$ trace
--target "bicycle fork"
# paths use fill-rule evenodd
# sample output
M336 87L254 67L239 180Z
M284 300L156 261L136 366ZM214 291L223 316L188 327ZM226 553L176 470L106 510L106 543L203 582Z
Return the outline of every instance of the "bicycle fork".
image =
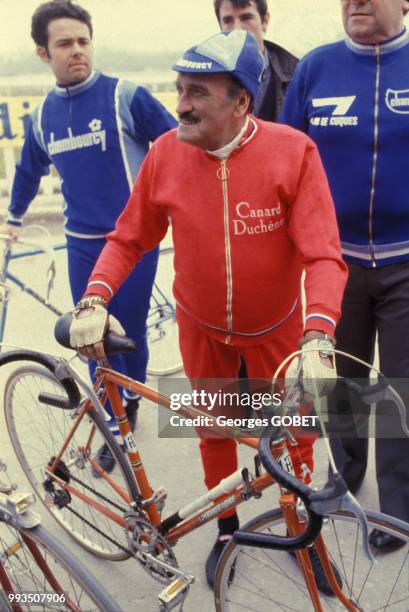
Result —
M281 496L280 494L279 504L283 514L289 536L294 537L304 533L306 525L304 521L300 518L297 508L297 496L280 485ZM361 612L360 608L352 603L346 596L341 589L335 577L324 541L320 533L311 546L315 548L335 597L351 612ZM324 612L321 601L307 547L300 549L294 551L301 571L303 575L315 612ZM286 471L295 476L294 470L286 439L282 438L274 443L271 449L272 454L274 458Z
M335 577L324 541L320 533L312 546L316 549L329 583L335 595L349 612L359 612L360 608L355 606L346 596L342 591ZM315 612L324 612L321 601L307 547L303 549L297 550L295 552L297 560L305 580L307 588L313 604ZM279 503L284 516L288 531L290 536L295 536L304 532L306 526L299 518L297 511L297 503L296 498L293 493L283 492L280 498Z

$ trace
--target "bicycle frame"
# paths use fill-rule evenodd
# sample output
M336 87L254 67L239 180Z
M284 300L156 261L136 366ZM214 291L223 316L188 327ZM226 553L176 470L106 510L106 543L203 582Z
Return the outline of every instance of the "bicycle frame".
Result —
M246 552L246 546L296 552L299 563L286 577L286 585L294 583L294 572L306 583L314 610L322 611L317 583L323 596L334 594L346 609L358 612L363 588L377 609L379 601L367 576L373 576L374 558L370 550L369 526L398 539L400 549L409 539L409 523L360 507L338 474L321 490L315 491L294 477L283 453L282 462L272 460L285 433L271 421L259 442L255 459L255 476L250 476L247 469L238 470L207 493L161 521L166 493L162 488L152 490L127 420L117 387L128 389L157 404L165 410L174 408L174 401L146 386L111 370L107 364L98 368L95 389L66 359L20 348L0 356L0 365L23 361L37 364L20 366L8 379L5 389L5 416L13 446L32 486L56 520L86 549L99 556L116 562L132 556L154 577L169 583L157 598L170 609L186 596L194 577L179 569L172 548L175 540L260 492L275 481L281 485L280 506L256 517L233 535L233 541L226 545L216 573L215 602L217 610L225 610L229 602L228 589L240 593L241 585L231 582L230 575L236 559L251 571L255 571L253 561L264 571L266 554L263 549L258 556ZM409 591L402 570L407 571L408 554L397 556L396 574L390 576L386 602L409 600ZM361 395L364 399L392 398L399 407L404 404L385 378L381 376L377 384L362 388ZM302 399L302 390L298 380L288 391L282 403L281 415L294 414ZM104 450L109 449L120 470L109 475L96 463ZM112 432L114 424L103 406L110 400L126 448L120 446ZM212 427L213 433L236 439L243 430L217 426L220 421L216 417ZM107 336L107 346L112 350L131 350L131 343ZM195 418L201 413L180 401L184 418ZM353 547L345 548L335 526L346 523L347 527L340 532ZM281 568L280 558L272 559L262 580L269 580L270 565ZM285 603L288 591L279 581L276 588ZM254 449L258 442L251 437L239 441ZM67 325L63 319L60 341L65 346ZM323 523L327 523L325 546L319 536ZM383 582L382 569L373 578L376 584ZM27 430L39 444L26 443ZM326 548L336 554L328 566ZM288 533L277 534L274 525L281 525ZM304 592L296 599L303 610ZM269 476L260 475L260 461ZM269 582L272 597L276 590L275 583ZM111 461L105 469L110 472L114 467ZM361 551L359 563L356 554L359 547ZM341 593L338 586L343 589L350 602ZM306 511L296 503L302 500ZM184 493L183 483L177 489Z
M176 514L180 515L184 509L162 522L158 508L142 462L140 454L136 447L117 386L123 387L136 394L140 394L147 399L171 411L169 399L145 385L107 368L100 367L97 371L97 378L94 389L97 394L103 386L117 420L121 435L125 441L132 472L140 492L140 499L130 499L129 494L118 486L109 475L105 473L95 461L89 457L90 462L102 478L106 480L127 503L136 502L142 502L152 523L156 527L162 526L166 532L168 541L173 542L191 531L252 496L256 496L273 483L273 479L268 474L263 474L248 482L248 491L243 487L239 490L217 496L218 502L211 510L207 509L177 527L175 522L182 522L182 518L176 519ZM90 409L92 404L88 399L81 408L74 426L55 460L48 470L51 476L80 423ZM215 423L213 428L215 432L226 437L236 437L234 428L220 426ZM179 412L190 419L203 413L192 407L182 407ZM238 438L239 443L250 447L257 451L258 443L257 438ZM122 526L126 524L121 517L103 508L103 513ZM236 475L231 481L235 488L239 482L244 482L248 475ZM98 503L81 494L82 499L97 509L101 509ZM281 456L284 446L284 442L276 447L277 459ZM68 484L63 486L71 494L75 495L79 493ZM90 447L93 431L85 447L85 451ZM192 512L198 510L193 502L188 505L194 508ZM52 475L61 484L65 484L57 477ZM208 506L211 500L207 500L204 505Z
M28 608L23 603L33 603L33 607L42 606L49 608L49 602L63 604L65 609L75 612L81 612L82 608L80 601L84 593L95 592L95 583L91 584L84 574L84 569L78 568L78 562L65 551L62 558L57 546L42 528L40 516L31 509L36 500L34 494L23 492L16 492L17 484L4 482L0 478L0 608L19 612L23 612ZM66 562L66 573L69 577L69 584L62 580L63 574L57 575L53 570L64 567ZM28 578L31 588L35 587L37 592L27 591L23 585L24 578ZM0 473L6 470L7 466L0 457ZM118 609L112 601L114 607L104 608L98 606L98 609ZM82 585L76 580L80 574L83 581ZM107 602L106 594L99 593L103 599ZM81 588L81 592L75 591L74 585ZM71 596L67 586L71 587L73 595Z
M61 316L63 313L29 285L23 281L16 275L9 271L9 266L11 261L24 258L30 257L44 253L45 251L39 248L35 248L17 253L12 253L12 244L9 240L5 245L2 266L0 272L0 284L2 291L1 299L0 330L0 343L3 342L4 338L7 315L9 298L9 293L5 283L8 280L14 283L17 287L47 308L57 316ZM62 250L66 248L65 243L53 246L53 250Z
M147 327L153 330L159 330L159 334L157 339L153 339L153 342L161 338L160 328L160 324L170 319L174 319L176 317L176 313L175 309L161 289L155 282L153 286L151 297L151 305L147 320Z
M98 393L102 392L101 401L109 400L125 444L130 464L128 468L138 487L139 497L132 499L96 462L90 455L90 445L95 432L95 424L91 429L88 439L83 450L92 466L128 505L137 504L143 507L153 526L159 529L170 545L211 520L215 519L228 510L253 497L259 497L263 491L276 482L268 473L261 474L255 461L255 477L250 477L248 470L244 468L228 477L213 489L162 521L157 497L152 490L128 422L117 386L124 388L170 410L170 399L145 385L105 367L99 367L96 373L97 377L93 392L81 407L73 427L58 454L45 472L72 496L76 496L121 527L126 528L124 517L109 509L80 491L54 474L59 462L82 420L92 408ZM297 512L296 496L282 489L280 503L290 535L303 533L305 527ZM317 612L323 612L308 552L306 549L295 551L314 607ZM327 551L321 536L316 539L316 548L335 594L348 610L357 612L357 608L350 602L340 588L333 573ZM215 420L211 429L217 434L236 439L239 443L252 448L257 452L259 442L257 438L239 438L234 428L218 425ZM272 446L272 456L280 461L283 455L288 453L285 437ZM190 407L181 407L179 413L183 416L190 418L203 414L200 410Z
M0 345L4 341L9 299L9 292L6 282L10 281L24 292L57 316L61 316L63 312L17 275L10 271L9 266L12 261L27 258L46 253L46 250L36 246L19 252L13 252L14 243L11 239L0 237L4 244L0 267ZM168 321L176 318L175 308L155 280L152 289L150 307L146 323L151 343L161 340L165 334L162 325ZM67 250L67 243L59 243L52 246L53 251ZM161 375L152 369L152 373L148 365L148 372L156 375ZM181 363L179 367L172 370L174 372L182 368Z

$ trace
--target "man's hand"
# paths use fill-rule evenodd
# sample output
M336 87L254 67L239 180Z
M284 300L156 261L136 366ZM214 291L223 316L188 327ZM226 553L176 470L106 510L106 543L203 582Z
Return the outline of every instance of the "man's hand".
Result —
M0 224L0 235L5 235L10 236L11 240L17 241L21 231L21 227L19 226L15 226L7 223L4 223Z
M324 335L316 332L307 332L302 341L301 368L301 380L304 391L306 395L313 399L328 395L335 386L337 378L337 374L335 366L334 357L326 354L327 350L330 354L331 343ZM287 387L296 379L300 360L297 358L291 362L286 374ZM322 347L322 340L326 340L329 350Z
M90 305L87 307L87 298L81 300L74 311L70 331L70 342L71 346L79 351L85 358L101 361L106 358L103 343L104 335L110 330L120 335L125 335L125 332L120 323L112 315L108 315L106 308L102 303L98 303L92 304L92 298L88 300Z

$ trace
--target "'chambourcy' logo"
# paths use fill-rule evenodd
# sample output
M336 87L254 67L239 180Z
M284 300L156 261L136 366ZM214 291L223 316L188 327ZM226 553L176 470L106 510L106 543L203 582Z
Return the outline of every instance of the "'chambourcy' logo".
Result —
M356 99L356 96L343 96L341 97L313 98L312 102L313 108L330 107L334 107L331 113L327 112L323 116L315 115L310 118L310 125L317 126L328 127L330 126L335 127L358 126L358 117L354 115L349 115L347 114Z
M103 152L106 152L106 131L102 129L102 123L100 119L94 118L88 125L91 131L77 135L72 134L72 128L67 128L68 137L56 140L53 132L52 131L50 137L51 139L47 146L48 152L50 156L83 148L100 145Z
M403 90L399 90L387 89L385 96L386 105L392 112L402 114L409 114L409 89Z
M199 62L197 61L182 59L180 59L177 63L176 65L188 68L197 69L210 70L212 67L212 62L208 61Z

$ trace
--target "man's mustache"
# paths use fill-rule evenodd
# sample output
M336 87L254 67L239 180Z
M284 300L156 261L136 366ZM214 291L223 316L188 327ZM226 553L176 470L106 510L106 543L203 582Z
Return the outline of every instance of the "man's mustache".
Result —
M193 123L197 123L201 120L197 116L190 112L186 112L186 113L179 114L179 121L184 121Z

